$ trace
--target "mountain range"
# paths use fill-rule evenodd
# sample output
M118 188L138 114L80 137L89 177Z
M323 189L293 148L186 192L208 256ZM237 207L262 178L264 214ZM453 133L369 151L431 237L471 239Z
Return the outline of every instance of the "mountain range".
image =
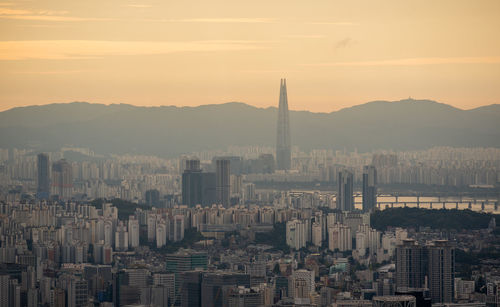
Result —
M32 148L38 151L51 151L64 146L88 147L98 153L114 153L147 154L167 157L195 151L223 149L230 145L255 145L274 146L276 139L277 108L258 108L242 103L234 102L216 105L204 105L196 107L163 106L159 107L141 107L123 104L104 105L81 102L68 103L14 108L0 113L0 148ZM356 149L361 152L380 149L403 150L423 149L438 146L467 147L500 147L500 105L496 104L468 110L464 110L430 100L407 99L398 101L375 101L329 113L314 113L306 111L290 111L290 119L292 142L303 150L318 149Z

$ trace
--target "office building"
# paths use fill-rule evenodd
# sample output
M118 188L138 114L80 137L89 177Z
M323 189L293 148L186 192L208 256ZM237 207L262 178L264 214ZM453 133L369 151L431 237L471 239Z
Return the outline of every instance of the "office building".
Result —
M289 296L298 299L308 299L311 294L315 290L314 271L309 271L304 269L300 269L293 272L289 280L289 287L288 285L289 292Z
M181 303L181 307L186 307L201 306L201 300L202 302L201 293L201 289L202 277L203 273L200 271L188 271L181 274L182 275L181 279L183 280L182 286L180 291Z
M216 272L204 273L203 275L201 287L201 307L220 307L224 306L224 302L227 302L227 297L224 296L224 289L228 286L242 286L250 288L250 275L248 274L237 273Z
M363 179L362 183L363 187L362 189L363 201L363 208L362 208L364 212L369 212L373 210L373 209L377 207L377 190L376 186L377 182L377 175L376 168L371 165L369 166L364 166L363 171Z
M166 259L166 270L171 273L175 273L175 286L176 300L180 300L180 295L179 288L183 283L183 273L197 269L207 269L208 259L207 253L203 252L198 252L191 250L181 250L176 253L172 254L167 254Z
M217 159L216 162L216 194L217 202L227 208L230 206L230 160L226 159Z
M447 240L437 240L427 246L428 254L428 282L433 305L434 303L450 303L453 301L454 293L455 263L455 250Z
M82 307L87 306L88 302L88 282L85 280L75 279L70 280L70 286L68 290L68 307Z
M349 171L343 170L338 173L338 185L337 204L337 208L343 211L354 211L353 183L353 174Z
M152 190L147 190L145 193L145 199L147 204L151 206L158 206L160 202L160 193L159 191L155 189L150 189Z
M200 160L185 160L186 166L182 175L182 200L183 204L193 207L197 205L208 206L216 202L216 174L214 173L202 172L200 165Z
M276 153L276 166L278 170L287 170L291 169L291 139L289 117L288 102L287 98L286 79L281 79L280 84L279 111L278 112L277 134Z
M50 167L49 156L43 153L39 153L37 157L37 198L42 199L47 199L50 195Z

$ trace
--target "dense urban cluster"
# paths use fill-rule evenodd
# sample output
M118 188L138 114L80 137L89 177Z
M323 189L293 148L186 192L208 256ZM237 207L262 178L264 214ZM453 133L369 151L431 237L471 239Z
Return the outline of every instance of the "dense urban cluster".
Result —
M182 188L182 174L185 169L185 161L195 157L200 160L199 169L209 173L216 172L216 159L229 159L231 164L230 185L230 196L241 203L248 200L253 201L266 196L255 190L255 184L262 186L267 183L308 183L312 186L316 183L336 185L339 171L348 169L352 174L355 187L362 184L364 165L375 165L377 172L377 184L382 185L431 185L460 188L467 187L479 187L490 188L495 186L499 180L500 164L500 150L491 148L460 149L454 148L435 148L423 151L390 153L386 152L363 153L323 150L318 150L307 153L303 153L298 150L292 151L292 168L289 172L278 171L270 147L231 147L226 150L192 154L171 159L146 156L100 156L87 149L77 148L67 148L38 157L36 151L24 149L0 149L0 199L6 201L18 201L36 193L38 176L38 165L46 163L46 173L52 175L52 180L48 185L48 194L57 195L62 199L92 200L98 198L118 198L138 202L145 202L148 195L158 192L167 204L180 203L180 196Z
M448 306L461 307L500 307L500 229L497 225L500 150L491 148L434 148L421 151L364 153L322 150L305 153L291 147L286 82L281 80L276 151L265 147L231 147L227 151L201 152L170 159L140 156L101 156L88 149L70 147L46 153L29 149L0 149L0 307L37 306L77 307L88 306L131 306L238 307L269 306L410 307ZM470 221L456 224L447 219L461 215ZM446 192L433 196L435 186ZM415 191L415 185L422 185L427 192ZM401 217L393 221L381 212ZM398 185L398 193L391 193L391 185ZM468 192L454 195L454 187Z

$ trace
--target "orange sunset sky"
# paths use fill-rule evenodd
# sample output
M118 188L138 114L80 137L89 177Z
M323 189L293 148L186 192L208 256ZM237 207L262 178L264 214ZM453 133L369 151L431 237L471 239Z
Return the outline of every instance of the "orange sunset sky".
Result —
M279 78L287 78L290 109L328 112L374 100L397 100L409 97L434 100L467 109L500 102L500 0L450 0L388 1L258 0L246 1L98 0L45 0L0 2L0 111L19 106L59 102L86 101L96 103L124 103L147 106L160 105L191 106L239 101L260 107L278 106Z

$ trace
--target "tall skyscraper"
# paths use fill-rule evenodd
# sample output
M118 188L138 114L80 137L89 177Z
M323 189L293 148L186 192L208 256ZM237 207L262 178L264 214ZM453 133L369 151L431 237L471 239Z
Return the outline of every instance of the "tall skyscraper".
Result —
M41 153L36 157L38 158L37 169L37 197L40 199L47 199L50 195L50 172L49 174L50 169L49 158L47 154Z
M371 165L367 166L364 166L363 173L363 188L362 192L363 194L363 211L368 212L376 208L377 202L377 190L376 186L377 182L377 175L376 168Z
M166 271L175 274L175 294L176 292L175 300L180 302L180 287L183 283L183 273L189 271L194 270L198 268L203 270L207 268L207 253L203 252L196 252L192 250L181 250L174 254L167 254L166 259Z
M337 208L343 211L354 211L353 184L353 174L346 170L341 170L338 175L338 185L337 204Z
M205 206L211 205L215 202L216 186L216 178L215 173L202 172L200 165L200 161L196 159L185 160L185 167L182 176L182 200L183 204L193 207L199 204Z
M286 79L281 79L280 86L280 90L279 107L278 114L277 135L276 152L277 170L289 170L291 167L291 139L290 132L289 115L286 84Z
M402 290L408 288L422 288L424 285L424 281L426 273L425 264L427 260L425 256L425 249L421 246L416 244L414 240L404 240L401 245L398 245L396 249L396 284L397 290Z
M217 201L221 204L226 208L230 206L230 160L224 159L220 159L216 161L216 195Z
M72 198L73 189L73 185L72 168L71 164L64 159L63 159L54 163L52 167L52 172L53 178L52 182L53 194L58 195L60 199L64 199L66 200Z
M437 240L428 246L428 277L429 287L433 304L436 303L448 303L452 302L454 295L455 262L455 253L454 249L447 240Z

